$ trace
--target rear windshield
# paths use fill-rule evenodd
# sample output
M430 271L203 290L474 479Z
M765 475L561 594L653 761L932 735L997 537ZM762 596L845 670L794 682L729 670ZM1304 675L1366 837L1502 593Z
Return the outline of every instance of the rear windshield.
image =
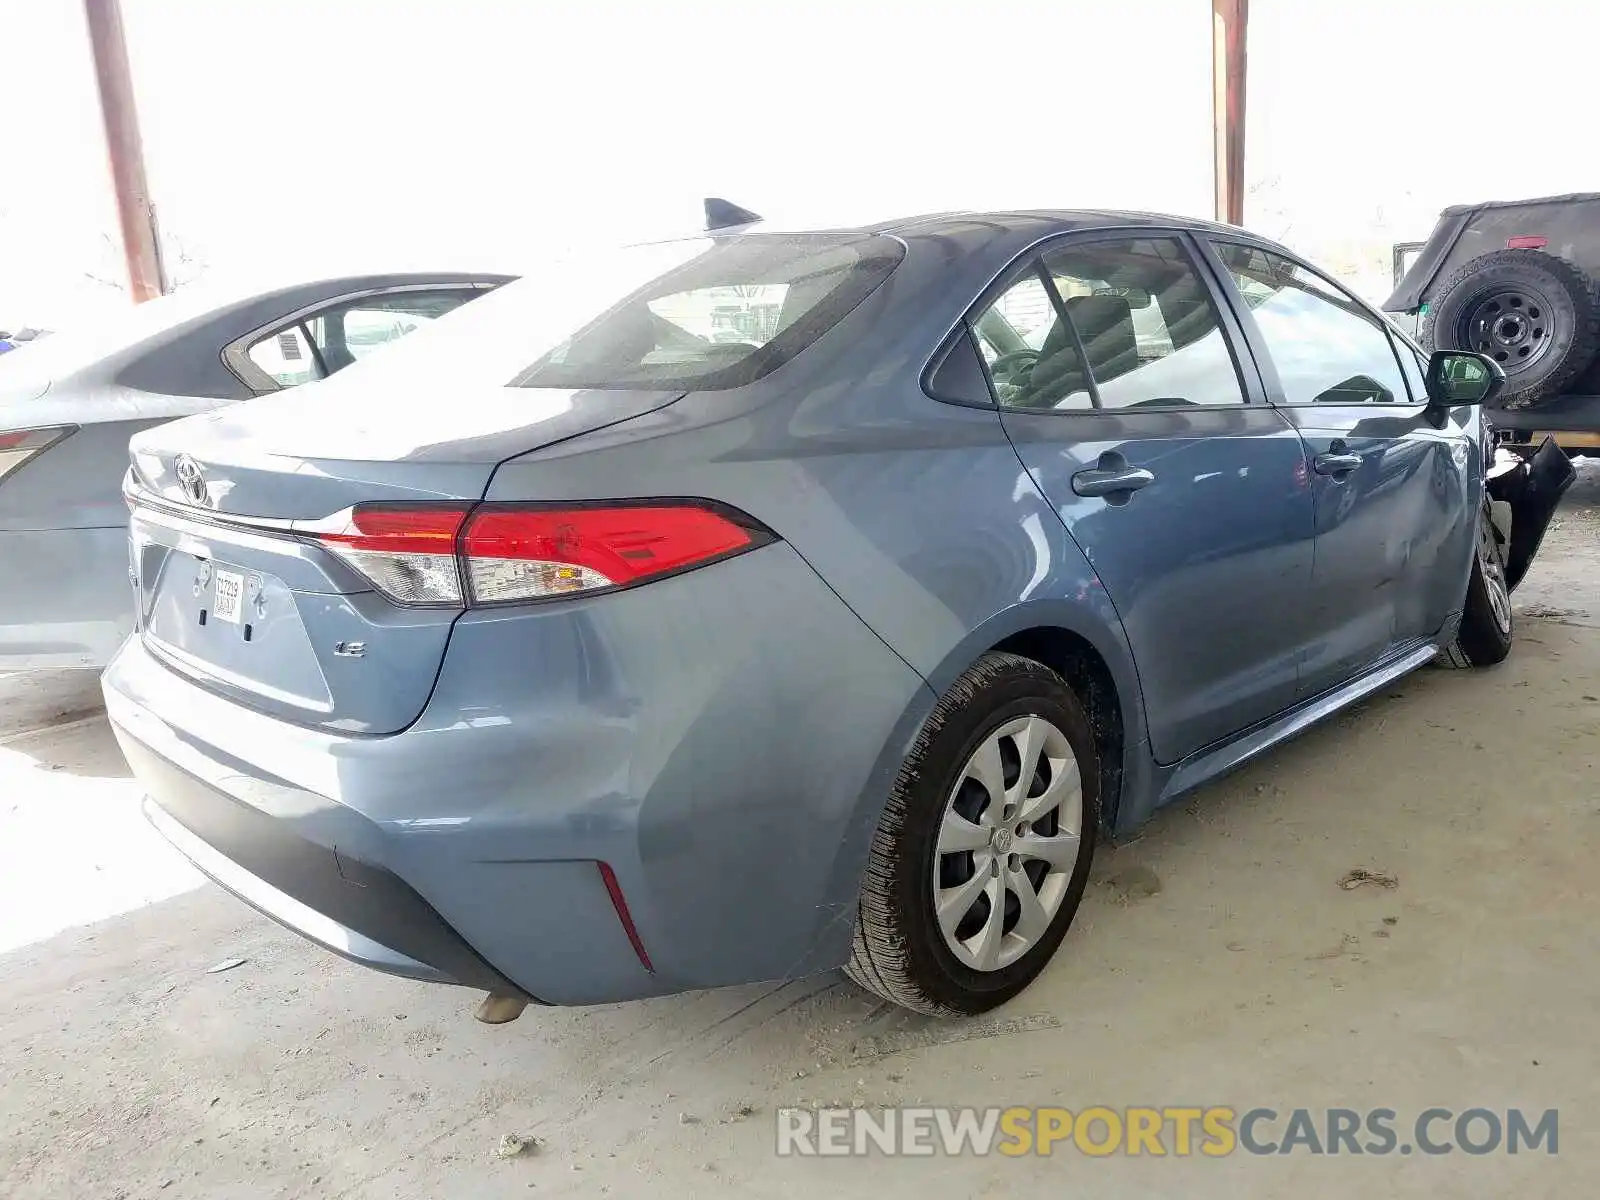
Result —
M761 377L821 336L886 278L903 256L902 244L889 237L844 234L745 234L729 237L702 237L576 253L569 257L528 265L523 276L417 330L314 386L319 389L396 387L410 393L433 390L444 397L474 388L697 390L731 388Z
M753 381L787 361L828 330L886 278L903 256L899 242L883 237L748 235L732 240L698 239L692 257L650 280L562 338L513 381L514 386L537 388L620 388L693 391L732 388Z

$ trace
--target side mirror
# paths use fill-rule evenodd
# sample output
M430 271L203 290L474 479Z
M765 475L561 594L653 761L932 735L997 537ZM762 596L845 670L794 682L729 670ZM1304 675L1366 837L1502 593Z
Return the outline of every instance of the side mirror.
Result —
M1506 379L1504 371L1493 359L1481 354L1462 351L1436 351L1430 357L1426 379L1426 387L1430 403L1438 407L1488 404L1503 390Z

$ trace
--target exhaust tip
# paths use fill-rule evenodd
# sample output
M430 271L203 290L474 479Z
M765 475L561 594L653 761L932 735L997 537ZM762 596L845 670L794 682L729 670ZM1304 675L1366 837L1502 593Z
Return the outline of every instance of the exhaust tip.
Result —
M485 995L475 1010L474 1015L477 1020L484 1023L495 1025L507 1023L517 1019L527 1007L529 1002L526 998L489 993Z

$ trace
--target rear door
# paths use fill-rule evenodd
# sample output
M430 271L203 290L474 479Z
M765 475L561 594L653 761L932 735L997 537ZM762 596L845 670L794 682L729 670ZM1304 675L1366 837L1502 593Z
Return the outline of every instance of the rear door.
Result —
M1397 352L1408 349L1367 306L1303 263L1246 241L1212 238L1211 245L1236 290L1240 319L1257 352L1268 395L1304 438L1312 456L1317 535L1312 585L1312 632L1301 669L1300 695L1314 696L1433 636L1462 601L1476 510L1470 499L1471 440L1458 425L1429 416L1414 359L1404 370Z
M1264 403L1259 381L1238 350L1238 331L1186 233L1153 231L1067 237L1013 271L981 306L972 323L1000 405L1001 419L1026 469L1090 560L1125 625L1143 687L1152 746L1158 761L1170 763L1292 705L1310 585L1314 520L1303 443L1280 413Z

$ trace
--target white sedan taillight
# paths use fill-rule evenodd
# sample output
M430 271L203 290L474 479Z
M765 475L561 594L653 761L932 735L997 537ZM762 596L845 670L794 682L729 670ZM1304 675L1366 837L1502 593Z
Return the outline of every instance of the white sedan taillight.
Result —
M74 426L45 428L8 431L0 431L0 480L15 471L27 462L76 431Z
M776 540L774 534L743 514L707 500L667 500L584 503L555 506L477 505L358 505L324 528L306 531L398 604L458 607L531 602L626 588L718 561Z

